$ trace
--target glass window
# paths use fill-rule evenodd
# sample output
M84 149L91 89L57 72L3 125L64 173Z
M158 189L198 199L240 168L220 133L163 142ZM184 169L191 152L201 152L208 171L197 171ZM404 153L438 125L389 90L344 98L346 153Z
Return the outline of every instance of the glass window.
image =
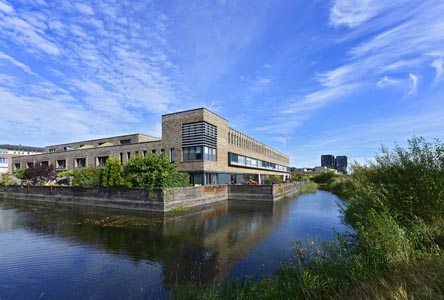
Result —
M66 167L66 160L56 160L56 168L59 169L65 169Z
M175 152L175 148L171 148L170 151L170 162L175 162L175 158L176 154Z

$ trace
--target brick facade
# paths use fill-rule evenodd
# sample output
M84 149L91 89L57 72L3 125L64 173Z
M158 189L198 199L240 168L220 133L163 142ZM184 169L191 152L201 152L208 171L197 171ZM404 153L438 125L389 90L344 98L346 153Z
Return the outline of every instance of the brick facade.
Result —
M186 172L202 174L208 173L217 174L236 174L240 176L246 174L256 175L259 182L261 175L278 175L288 177L289 160L288 156L241 133L229 127L227 120L204 108L162 115L162 139L139 134L130 135L50 146L45 147L45 153L26 157L13 158L14 169L25 168L31 163L39 163L43 162L54 165L58 171L75 169L82 167L99 167L104 157L115 157L125 164L129 158L139 155L144 156L151 152L170 156L172 148L175 153L175 161L179 166L179 170ZM217 157L215 161L202 159L188 161L184 160L182 141L182 124L204 122L217 127ZM278 171L235 166L229 164L229 152L282 166L283 169Z

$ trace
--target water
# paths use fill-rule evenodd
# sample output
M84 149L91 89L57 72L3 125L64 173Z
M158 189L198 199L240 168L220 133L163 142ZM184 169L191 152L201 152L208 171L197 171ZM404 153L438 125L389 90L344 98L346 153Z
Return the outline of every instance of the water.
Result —
M148 218L150 224L144 226L134 225L122 227L110 227L98 226L95 221L125 215L122 211L104 209L42 204L13 200L0 200L0 300L11 299L167 299L172 284L190 281L204 283L220 281L230 276L241 275L256 276L270 274L292 257L292 247L297 240L327 240L334 237L334 229L339 232L347 229L341 222L338 204L341 199L323 190L312 194L305 194L293 199L272 203L241 202L231 201L182 215L166 217L144 213L125 212L127 215Z

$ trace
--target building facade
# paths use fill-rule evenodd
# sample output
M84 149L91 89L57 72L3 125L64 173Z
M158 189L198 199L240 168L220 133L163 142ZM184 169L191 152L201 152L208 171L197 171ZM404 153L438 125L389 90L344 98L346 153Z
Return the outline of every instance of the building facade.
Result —
M321 158L321 165L322 167L326 167L332 169L336 168L335 167L335 156L330 154L326 155L322 155Z
M335 166L336 170L343 173L343 174L347 174L348 160L347 156L337 156L335 160Z
M162 115L162 139L140 134L127 135L94 140L47 146L42 154L25 157L13 158L13 169L26 168L38 163L54 165L57 171L71 170L86 167L103 167L107 158L112 157L118 158L123 165L132 157L139 155L143 157L150 153L168 156L171 162L178 163L180 171L190 173L191 184L200 185L255 183L261 183L267 175L276 175L281 176L285 179L289 177L289 157L282 153L228 126L227 120L204 108Z
M12 173L13 169L12 158L18 156L23 156L36 154L44 152L44 148L24 146L18 145L13 145L5 144L0 146L0 174L7 173Z

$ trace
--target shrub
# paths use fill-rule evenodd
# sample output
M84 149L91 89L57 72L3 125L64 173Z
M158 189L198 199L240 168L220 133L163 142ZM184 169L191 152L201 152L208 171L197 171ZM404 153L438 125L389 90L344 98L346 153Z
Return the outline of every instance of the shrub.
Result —
M101 179L102 171L101 169L91 168L84 168L76 170L70 171L69 170L70 173L64 175L67 176L73 176L72 184L73 186L84 187L99 187L101 183Z

